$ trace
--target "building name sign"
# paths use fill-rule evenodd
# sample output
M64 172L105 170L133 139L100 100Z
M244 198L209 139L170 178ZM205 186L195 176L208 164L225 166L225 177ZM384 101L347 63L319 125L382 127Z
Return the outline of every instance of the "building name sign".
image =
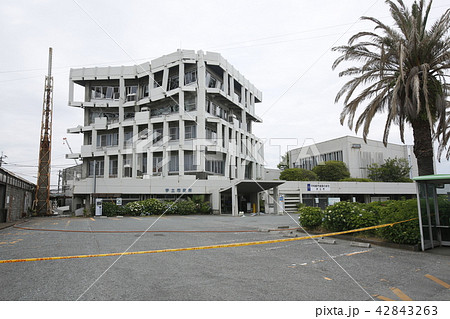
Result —
M330 184L307 184L307 191L330 191L331 187Z
M192 192L192 188L166 188L165 191L167 193L182 193L180 192L184 193L188 192L190 193Z

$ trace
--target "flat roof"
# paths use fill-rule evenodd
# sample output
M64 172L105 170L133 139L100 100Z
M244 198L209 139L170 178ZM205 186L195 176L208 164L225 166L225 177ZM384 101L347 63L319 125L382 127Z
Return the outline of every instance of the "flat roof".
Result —
M441 183L450 183L450 174L436 174L434 175L427 175L414 177L413 180L417 182L422 182Z
M259 192L270 189L274 187L278 186L284 183L286 181L280 181L248 180L243 180L239 181L235 184L237 188L238 193L248 193ZM224 189L220 190L221 194L223 192L231 191L232 186L231 186Z

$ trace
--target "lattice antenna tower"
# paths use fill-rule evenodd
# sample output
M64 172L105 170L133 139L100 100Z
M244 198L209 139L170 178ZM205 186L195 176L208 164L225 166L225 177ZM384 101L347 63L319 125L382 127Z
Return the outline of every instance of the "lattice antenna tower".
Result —
M39 159L37 184L35 202L35 210L38 215L47 215L51 214L50 189L50 174L51 152L52 128L53 98L53 78L51 73L52 69L52 48L49 48L48 73L45 79L44 97L41 127Z

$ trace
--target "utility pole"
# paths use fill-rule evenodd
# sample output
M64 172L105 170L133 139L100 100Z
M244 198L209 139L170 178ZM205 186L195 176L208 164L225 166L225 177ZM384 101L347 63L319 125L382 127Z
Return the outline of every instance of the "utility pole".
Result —
M53 99L53 78L51 73L52 69L52 48L49 48L48 74L45 79L44 97L42 118L41 125L40 145L39 156L38 173L35 202L35 210L38 215L48 215L51 213L50 190L50 173L51 151L52 127Z
M1 153L0 160L0 167L1 167L3 163L3 159L6 158L7 158L7 156L3 154L3 150Z

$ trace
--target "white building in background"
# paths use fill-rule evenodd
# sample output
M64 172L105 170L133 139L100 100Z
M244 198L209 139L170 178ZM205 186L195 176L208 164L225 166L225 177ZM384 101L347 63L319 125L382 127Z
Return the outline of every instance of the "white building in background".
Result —
M231 213L235 215L249 207L259 210L258 193L283 183L274 181L263 182L263 143L252 132L254 123L262 122L255 112L256 104L262 101L262 93L219 54L180 50L140 65L115 67L100 67L72 69L70 73L69 90L69 106L80 108L84 113L84 124L68 129L68 133L82 133L84 142L79 153L68 154L66 158L81 158L83 162L81 180L75 181L73 189L74 209L91 205L94 198L111 199L122 198L124 203L153 197L167 199L203 195L211 202L214 213ZM81 98L74 95L77 90L82 92Z
M351 177L358 178L368 178L368 172L367 166L376 163L381 165L389 158L403 158L407 159L411 167L410 178L418 175L418 170L417 161L413 151L413 146L388 143L386 148L382 142L373 140L367 140L367 144L362 138L346 136L294 149L289 151L289 168L298 168L311 169L323 161L335 160L344 162L347 166L350 172Z

